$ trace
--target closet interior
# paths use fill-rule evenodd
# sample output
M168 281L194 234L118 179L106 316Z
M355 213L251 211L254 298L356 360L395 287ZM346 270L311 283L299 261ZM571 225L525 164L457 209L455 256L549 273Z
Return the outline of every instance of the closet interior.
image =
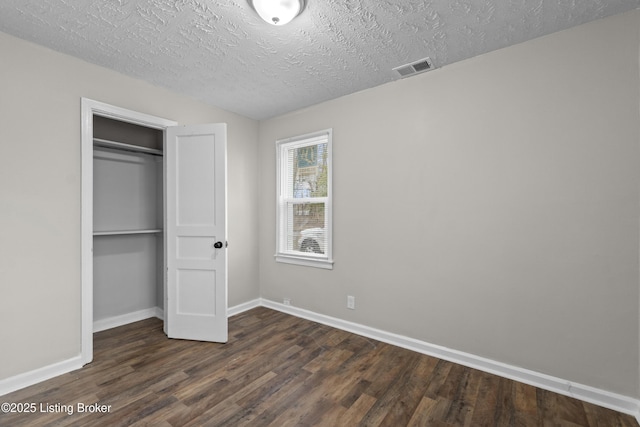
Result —
M164 304L163 189L163 131L99 116L94 115L93 122L93 302L94 330L106 329L105 325L116 326L128 317L133 321L152 316L162 317Z

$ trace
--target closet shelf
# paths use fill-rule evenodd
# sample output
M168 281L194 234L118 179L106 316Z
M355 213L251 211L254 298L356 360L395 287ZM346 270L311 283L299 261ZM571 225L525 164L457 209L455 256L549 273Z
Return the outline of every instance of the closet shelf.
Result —
M94 146L130 151L148 154L161 156L164 154L161 150L139 146L118 142L96 138L94 138L93 141Z
M102 231L94 231L93 234L95 236L106 236L123 235L146 234L158 234L164 231L161 229L143 229L139 230L124 230Z

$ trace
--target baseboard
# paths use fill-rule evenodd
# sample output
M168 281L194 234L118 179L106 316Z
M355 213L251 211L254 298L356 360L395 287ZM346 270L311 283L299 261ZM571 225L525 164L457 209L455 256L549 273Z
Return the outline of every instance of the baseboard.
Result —
M340 329L400 347L500 376L601 406L623 413L634 415L640 424L640 400L559 378L463 352L388 332L351 322L261 298L260 305L295 316Z
M227 313L228 317L234 316L254 308L261 306L261 299L256 299L251 301L250 301L228 308Z
M93 323L93 331L98 332L153 317L163 320L164 318L164 312L160 307L155 307L134 312L99 320ZM241 313L260 306L262 301L259 298L254 300L250 301L228 308L226 315L230 317Z
M37 369L5 379L0 380L0 396L10 393L15 391L38 383L69 372L75 370L79 369L83 366L81 356L79 355L70 359Z
M360 335L393 345L449 361L581 400L634 416L640 424L640 400L522 368L463 352L336 318L295 307L260 298L229 308L227 312L230 317L257 307L262 306ZM83 367L81 355L73 358L9 378L0 381L0 396ZM163 318L163 312L159 307L153 308L94 322L94 331L96 332L152 317Z
M161 319L164 318L163 310L158 307L154 307L134 312L94 321L93 328L94 333L121 326L138 321L154 317Z
M0 396L7 394L69 372L83 367L81 355L74 358L1 380L0 381ZM93 323L94 332L98 332L153 317L164 319L164 313L162 309L157 307L147 309L99 320ZM229 308L228 311L228 316L232 316L254 308L260 306L261 300L257 299Z

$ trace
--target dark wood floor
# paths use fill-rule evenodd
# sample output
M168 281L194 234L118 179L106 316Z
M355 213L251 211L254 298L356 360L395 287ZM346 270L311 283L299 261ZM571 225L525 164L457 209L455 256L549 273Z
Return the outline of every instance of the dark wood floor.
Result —
M81 369L2 397L0 402L35 403L38 407L35 414L0 414L0 426L116 426L121 425L182 426L394 426L639 426L632 417L533 387L263 308L257 308L231 318L229 326L230 339L227 345L166 339L160 320L150 319L95 334L94 362ZM78 412L77 403L109 405L109 413Z

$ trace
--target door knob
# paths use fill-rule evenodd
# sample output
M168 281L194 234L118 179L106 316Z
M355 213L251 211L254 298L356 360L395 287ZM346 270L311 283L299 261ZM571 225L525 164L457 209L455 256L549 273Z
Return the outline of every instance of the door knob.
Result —
M220 241L217 242L213 244L214 248L219 249L223 247L223 243Z

